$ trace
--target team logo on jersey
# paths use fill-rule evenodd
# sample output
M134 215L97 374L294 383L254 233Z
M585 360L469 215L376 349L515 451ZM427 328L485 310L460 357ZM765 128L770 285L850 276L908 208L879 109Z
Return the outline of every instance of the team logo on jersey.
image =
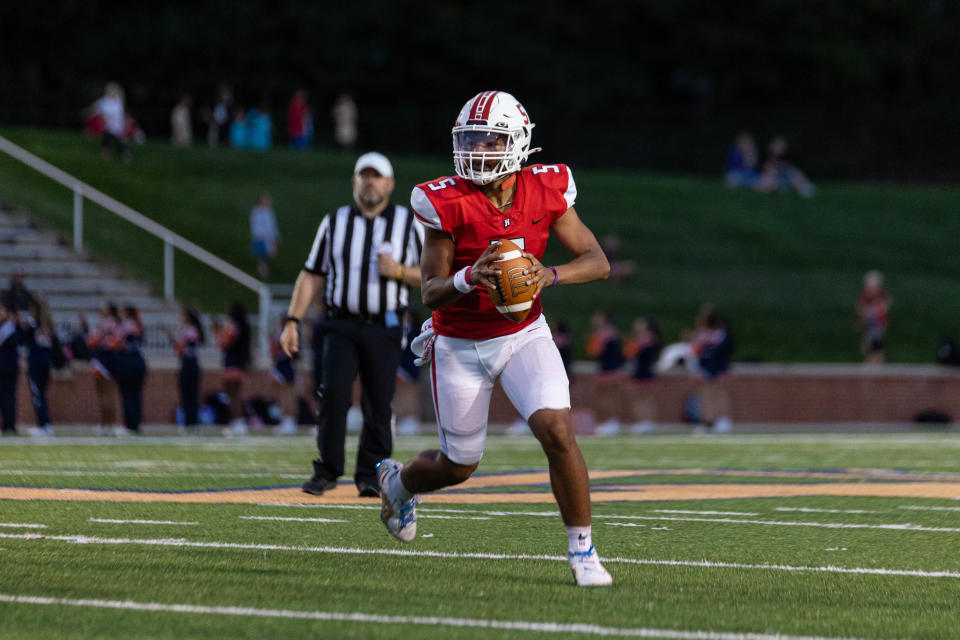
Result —
M508 228L510 226L511 222L512 221L508 218L504 220L504 228Z

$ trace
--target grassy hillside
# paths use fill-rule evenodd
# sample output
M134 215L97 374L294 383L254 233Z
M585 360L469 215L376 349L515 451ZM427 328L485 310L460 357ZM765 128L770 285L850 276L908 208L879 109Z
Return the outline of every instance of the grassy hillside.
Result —
M582 347L589 314L596 308L612 309L624 329L637 314L659 316L669 341L690 323L699 303L709 299L730 316L738 338L738 357L771 361L854 361L859 359L853 305L866 269L883 269L895 301L891 316L889 360L929 362L942 335L960 333L960 261L956 260L956 240L960 235L960 189L918 186L823 184L814 199L725 189L719 181L615 171L576 171L576 158L556 158L545 152L539 161L568 161L574 168L579 189L578 212L598 236L616 231L621 237L624 257L637 261L636 275L627 284L598 283L546 292L548 317L571 319ZM161 139L136 149L133 165L100 161L95 143L73 132L0 128L3 135L253 274L255 265L249 253L248 211L260 191L272 192L284 241L271 280L292 282L306 255L321 214L351 200L349 177L355 155L323 150L299 153L283 149L262 153L206 148L174 149ZM85 241L98 255L121 263L160 290L162 279L162 243L87 203ZM71 230L71 193L7 157L0 157L0 199L31 209L42 222ZM254 304L243 289L178 253L176 287L179 298L214 312L222 309L237 295ZM398 182L395 201L405 202L412 184L452 171L447 149L439 149L433 158L393 156ZM562 249L554 244L547 253L546 263L562 261Z

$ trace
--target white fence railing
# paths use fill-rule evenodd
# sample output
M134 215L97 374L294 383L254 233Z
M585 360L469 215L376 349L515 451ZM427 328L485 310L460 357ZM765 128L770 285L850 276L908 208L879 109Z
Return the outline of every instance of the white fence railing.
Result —
M71 190L73 194L73 246L78 251L83 248L83 200L88 199L114 214L162 240L164 244L164 297L170 301L174 301L174 248L180 250L256 293L259 299L259 314L258 351L262 362L269 362L269 343L271 292L269 286L192 242L161 225L144 215L63 171L0 135L0 151L19 161Z

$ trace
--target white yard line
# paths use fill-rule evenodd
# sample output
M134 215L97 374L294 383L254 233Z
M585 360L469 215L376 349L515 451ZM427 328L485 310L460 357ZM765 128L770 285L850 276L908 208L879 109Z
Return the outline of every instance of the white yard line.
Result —
M113 519L89 518L90 522L100 523L121 524L136 524L159 525L183 525L192 526L199 525L199 522L181 521L144 520L138 519L132 519L128 520L122 519Z
M960 528L936 527L929 527L907 523L901 524L868 524L846 523L832 523L785 521L748 520L724 518L707 518L655 516L629 516L621 519L641 520L678 521L761 525L774 526L801 527L809 527L835 529L867 529L905 531L938 532L960 533ZM631 526L627 523L605 522L604 524L611 526ZM594 515L594 518L603 517Z
M759 516L761 513L747 512L710 511L685 510L653 509L652 512L659 513L682 514L718 515L749 516Z
M0 522L0 527L13 528L27 528L38 529L47 528L47 525L42 524L20 523L6 523Z
M833 513L856 514L869 514L880 513L880 511L872 510L866 510L848 509L850 510L834 509L806 508L799 507L778 507L774 510L781 512L793 512L816 513Z
M817 636L794 636L776 633L724 632L705 630L690 630L606 627L587 623L571 623L459 618L415 615L387 615L351 612L333 612L183 604L90 599L75 599L22 595L0 594L0 602L30 605L47 605L156 612L312 620L347 623L432 626L554 633L622 637L663 638L674 640L841 640Z
M960 507L927 506L909 505L902 505L897 508L909 510L926 511L960 511Z
M103 538L75 535L52 535L43 537L44 541L59 541L77 544L136 545L183 548L181 547L267 551L283 551L353 555L375 555L465 560L525 560L559 562L567 562L567 557L561 556L522 554L463 553L398 549L367 549L344 547L312 547L230 542L194 541L181 538L149 539ZM704 568L726 568L794 572L807 572L960 579L960 572L942 570L938 571L827 566L803 566L717 562L705 560L676 560L603 557L603 563ZM0 539L29 539L29 535L0 533Z
M285 517L263 516L238 516L242 519L249 520L282 521L308 522L317 523L346 523L350 521L346 520L337 519L315 518Z

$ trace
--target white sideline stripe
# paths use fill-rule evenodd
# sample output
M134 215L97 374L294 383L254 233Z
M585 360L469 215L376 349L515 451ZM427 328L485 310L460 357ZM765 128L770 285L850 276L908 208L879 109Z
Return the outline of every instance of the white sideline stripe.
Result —
M437 519L460 520L490 520L493 518L481 516L462 516L440 515L435 515L431 513L425 514L420 513L418 517L420 518Z
M15 528L31 528L36 529L47 528L47 526L43 524L19 523L0 523L0 527Z
M181 538L147 539L99 538L79 535L65 536L50 535L43 539L79 544L94 544L133 545L272 551L286 551L354 555L381 555L407 557L420 557L448 559L519 560L552 561L566 562L567 558L562 556L519 554L465 553L395 549L369 549L338 547L311 547L245 543L194 541ZM603 557L603 563L704 568L724 568L802 572L808 572L960 579L960 572L892 569L827 566L802 566L763 564L750 564L725 562L626 558L618 557ZM0 539L28 539L24 534L10 534L0 533Z
M347 520L336 519L314 518L286 517L260 516L238 516L242 519L249 520L287 521L305 522L326 523L347 523Z
M355 505L313 504L291 503L257 503L257 506L276 507L316 508L335 508L342 509L365 510L380 510L381 506Z
M806 508L799 507L778 507L774 510L782 512L794 512L817 513L833 513L856 514L867 514L880 513L880 511L872 510L868 510L848 509L850 510L836 509Z
M119 519L111 519L89 518L89 522L119 524L139 524L162 525L186 525L190 526L195 525L199 525L199 522L179 521L144 520L138 519L127 520Z
M412 616L273 609L245 607L213 606L91 599L74 599L19 595L0 594L0 602L20 604L68 606L158 612L314 620L376 624L409 624L427 626L494 629L587 635L653 638L665 638L673 640L843 640L816 636L794 636L767 633L696 631L665 629L607 627L585 623L563 623L459 618L428 616Z
M645 520L705 522L720 523L751 524L761 525L828 528L835 529L869 529L907 531L942 532L960 533L960 528L934 527L929 527L907 523L901 524L867 524L845 523L832 523L785 521L748 520L724 518L708 518L653 516L633 516L628 519ZM630 526L626 523L614 523L604 522L610 526ZM602 516L592 516L596 518Z
M653 509L652 512L659 513L684 514L718 515L750 516L759 516L761 513L747 512L712 511L682 510L658 509Z
M559 516L559 511L533 511L529 512L519 511L506 511L459 509L431 508L417 507L417 514L432 513L478 514L494 516L543 516L554 517ZM379 506L356 505L322 504L280 503L256 503L260 506L273 507L271 506L286 507L332 509L359 509L380 510ZM592 517L609 517L626 518L631 516L597 516Z
M39 476L88 477L123 477L146 478L169 477L171 472L152 471L148 472L132 470L128 471L59 471L12 469L0 469L0 475ZM303 478L305 474L262 472L264 473L221 473L217 472L199 473L186 473L176 472L177 477L192 478L228 478L251 479L268 477L270 478L299 479Z
M906 505L902 505L897 508L902 509L924 511L960 511L960 507L927 506Z

